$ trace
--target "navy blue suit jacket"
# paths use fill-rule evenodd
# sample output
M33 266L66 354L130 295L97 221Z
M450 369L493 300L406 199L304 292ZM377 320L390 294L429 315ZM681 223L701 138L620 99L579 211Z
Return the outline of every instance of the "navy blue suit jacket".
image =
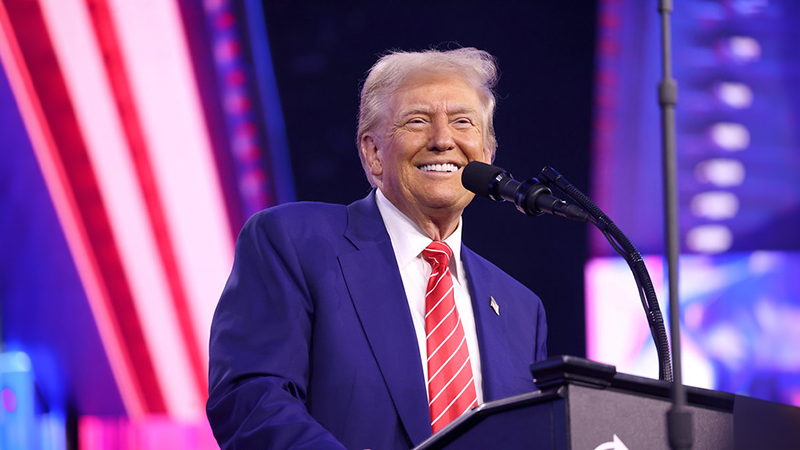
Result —
M206 410L215 435L222 448L298 448L409 449L432 435L425 385L417 341L392 245L376 205L374 193L347 206L316 203L294 203L271 208L254 215L244 227L237 242L234 266L218 305L211 329L210 352L210 396ZM543 305L535 294L490 263L463 246L462 257L469 282L479 343L485 402L535 390L528 365L546 357L546 326ZM490 308L490 296L499 304L499 316Z

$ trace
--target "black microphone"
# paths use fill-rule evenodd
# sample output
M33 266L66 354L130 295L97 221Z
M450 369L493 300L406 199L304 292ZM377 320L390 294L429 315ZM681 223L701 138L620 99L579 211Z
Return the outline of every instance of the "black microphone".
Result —
M498 202L507 201L513 202L518 210L530 216L546 213L558 215L572 220L594 222L594 218L587 212L578 206L569 204L562 200L553 196L550 189L535 178L531 178L521 183L513 179L510 173L501 168L477 161L472 161L464 168L462 174L462 184L468 190L476 194Z

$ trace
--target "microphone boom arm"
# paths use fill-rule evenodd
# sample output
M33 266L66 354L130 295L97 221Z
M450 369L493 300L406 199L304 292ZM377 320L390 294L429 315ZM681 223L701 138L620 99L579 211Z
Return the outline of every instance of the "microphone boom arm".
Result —
M626 261L632 271L657 351L659 364L659 380L673 381L672 365L670 355L670 347L663 319L653 285L641 255L627 237L595 203L570 183L559 173L551 167L547 166L540 173L546 184L552 184L582 206L596 220L591 222L602 232L612 246Z

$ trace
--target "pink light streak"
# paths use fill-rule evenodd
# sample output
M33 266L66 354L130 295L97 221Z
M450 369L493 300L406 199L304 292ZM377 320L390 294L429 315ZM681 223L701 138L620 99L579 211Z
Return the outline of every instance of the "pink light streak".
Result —
M138 112L154 182L160 195L169 244L174 254L177 272L170 277L182 279L185 297L173 297L186 348L192 365L195 396L187 392L173 399L175 414L190 417L202 414L204 406L207 346L211 317L232 262L233 250L224 202L182 24L176 3L171 1L143 3L134 3L121 0L109 0L108 5L129 81L132 96ZM177 395L185 387L169 382ZM188 384L186 380L177 379L178 383Z

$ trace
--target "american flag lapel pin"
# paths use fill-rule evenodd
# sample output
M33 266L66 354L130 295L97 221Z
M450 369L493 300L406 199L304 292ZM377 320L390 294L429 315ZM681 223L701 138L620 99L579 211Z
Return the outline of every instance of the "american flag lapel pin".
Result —
M499 310L499 306L495 299L494 300L493 296L490 296L490 305L493 310L495 313L495 314L499 316L500 314Z

